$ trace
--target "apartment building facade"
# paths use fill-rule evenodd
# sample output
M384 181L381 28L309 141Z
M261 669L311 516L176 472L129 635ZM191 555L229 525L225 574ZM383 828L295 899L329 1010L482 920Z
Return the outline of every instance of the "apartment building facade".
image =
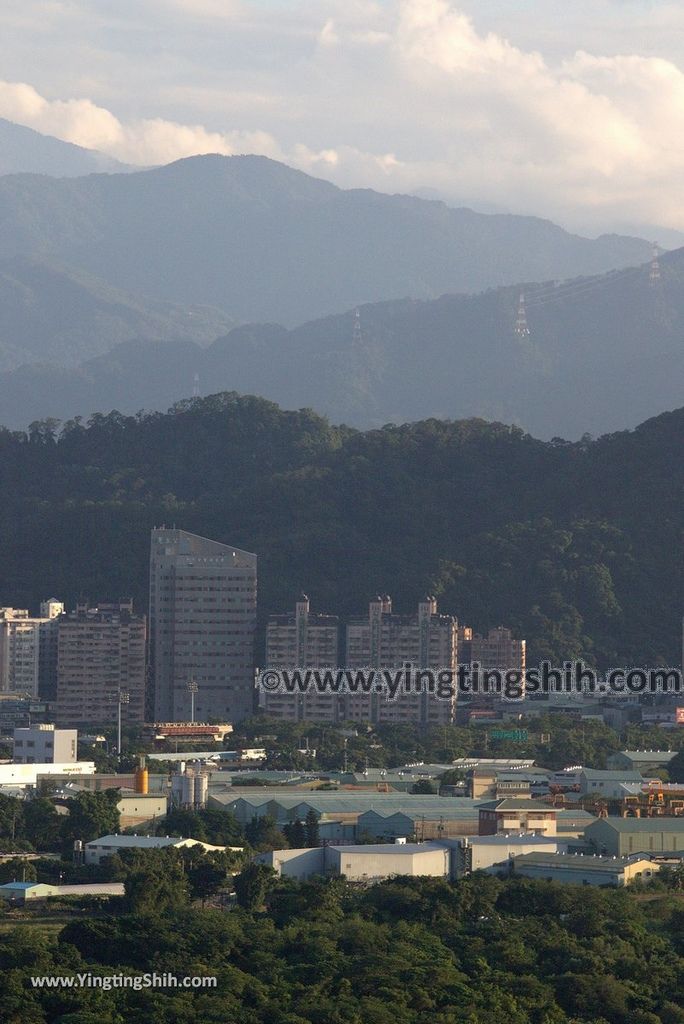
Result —
M415 615L395 615L392 610L392 601L388 594L376 597L369 603L368 618L351 620L346 627L346 668L402 669L408 662L414 669L447 669L454 673L458 664L458 623L455 617L439 614L435 597L429 596L420 601ZM445 699L428 692L404 692L400 690L395 698L390 700L384 693L345 696L343 718L351 721L432 724L444 724L454 721L456 694Z
M294 614L273 615L269 618L266 629L265 668L312 668L337 666L339 659L339 620L337 616L311 613L309 597L302 593L296 603ZM300 721L304 720L334 722L340 720L341 704L338 695L318 693L313 691L305 694L264 694L262 706L266 713L275 718L290 721Z
M0 693L24 693L34 697L43 696L54 680L56 642L58 618L64 611L64 604L55 600L41 603L40 616L32 616L27 609L7 607L0 609Z
M149 625L149 655L152 690L149 710L151 719L163 722L190 721L193 707L196 721L236 722L250 715L254 704L254 646L256 626L257 558L255 554L181 530L161 528L151 531Z
M93 608L80 603L74 612L59 618L57 657L57 692L55 706L57 724L105 724L117 721L121 702L123 720L138 723L144 721L146 670L146 618L134 613L132 601L123 601L116 604L101 604Z

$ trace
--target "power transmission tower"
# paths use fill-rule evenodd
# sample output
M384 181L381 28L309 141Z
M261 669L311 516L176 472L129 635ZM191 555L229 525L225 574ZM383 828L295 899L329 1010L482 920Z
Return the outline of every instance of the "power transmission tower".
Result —
M526 306L524 293L521 293L520 296L515 327L515 333L518 337L523 338L529 337L531 332L530 331L527 319Z
M363 335L361 325L360 311L357 307L354 314L354 318L352 340L352 345L354 349L358 350L361 348L363 340Z
M649 275L649 282L652 287L657 286L661 280L661 273L659 259L659 248L657 243L653 243L652 259L651 261Z

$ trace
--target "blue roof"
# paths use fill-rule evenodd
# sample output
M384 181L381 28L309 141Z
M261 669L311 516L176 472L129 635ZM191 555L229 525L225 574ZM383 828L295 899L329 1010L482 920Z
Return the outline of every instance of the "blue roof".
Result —
M10 882L2 884L0 888L5 889L22 889L24 890L29 889L37 885L42 884L34 881L32 882Z

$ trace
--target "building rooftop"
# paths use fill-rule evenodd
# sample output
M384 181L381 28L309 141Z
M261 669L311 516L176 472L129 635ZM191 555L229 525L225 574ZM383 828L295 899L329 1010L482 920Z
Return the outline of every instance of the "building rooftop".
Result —
M600 818L591 825L602 823L619 832L629 833L634 832L684 832L684 817L669 817L660 816L649 818L636 818L632 817L626 818L616 817Z
M507 768L524 767L526 768L534 766L534 759L522 758L494 758L462 757L454 760L450 768L454 769L487 768Z
M543 803L539 801L527 799L503 798L498 800L488 801L480 804L480 810L517 811L544 811L549 812L556 810L548 804Z
M638 762L652 763L655 761L668 761L676 756L677 751L665 750L667 751L645 750L625 750L618 752L633 761Z
M140 848L152 848L172 845L184 841L182 837L121 835L116 834L103 836L86 843L86 847L95 845Z
M532 843L537 844L541 844L556 845L559 841L557 837L541 836L526 832L514 832L501 834L482 836L466 836L468 845L500 845L505 846L519 844L524 845Z
M586 780L625 782L640 782L644 781L642 776L639 771L626 769L622 770L603 770L587 768L582 768L578 774L585 776Z
M304 804L323 811L346 810L350 812L373 809L382 812L392 813L406 809L412 813L425 810L438 810L444 812L453 812L456 817L461 813L481 805L482 801L459 797L441 797L427 794L387 793L372 791L351 792L347 790L329 791L302 791L296 793L280 790L251 790L245 794L235 790L210 794L213 799L224 804L230 804L241 800L253 807L261 807L269 803L275 803L288 810Z
M344 854L360 853L365 854L383 854L390 855L398 853L404 855L412 855L423 852L431 852L437 850L445 850L445 847L437 843L399 843L395 844L380 844L332 846L332 849Z
M575 869L579 871L604 871L608 868L618 871L633 863L650 859L648 855L643 853L637 853L622 857L601 856L589 854L554 853L547 853L539 851L520 855L514 858L514 866L529 864L547 867L561 867L565 870L570 869Z

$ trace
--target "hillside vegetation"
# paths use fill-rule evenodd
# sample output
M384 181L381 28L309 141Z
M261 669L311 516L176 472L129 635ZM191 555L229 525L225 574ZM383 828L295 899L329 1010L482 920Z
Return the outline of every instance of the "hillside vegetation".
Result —
M93 416L88 423L34 422L29 433L0 432L0 529L13 542L0 547L0 602L24 607L50 595L98 600L132 594L142 609L146 604L150 527L171 524L259 553L260 616L290 608L300 588L307 590L317 611L361 614L377 591L392 593L398 610L409 610L426 590L436 592L442 607L480 630L503 622L528 639L530 658L587 655L602 664L646 661L679 664L682 597L682 524L684 409L649 420L635 430L577 443L537 441L517 428L479 420L422 422L363 433L333 425L309 410L287 413L268 401L227 393L181 403L167 414Z

